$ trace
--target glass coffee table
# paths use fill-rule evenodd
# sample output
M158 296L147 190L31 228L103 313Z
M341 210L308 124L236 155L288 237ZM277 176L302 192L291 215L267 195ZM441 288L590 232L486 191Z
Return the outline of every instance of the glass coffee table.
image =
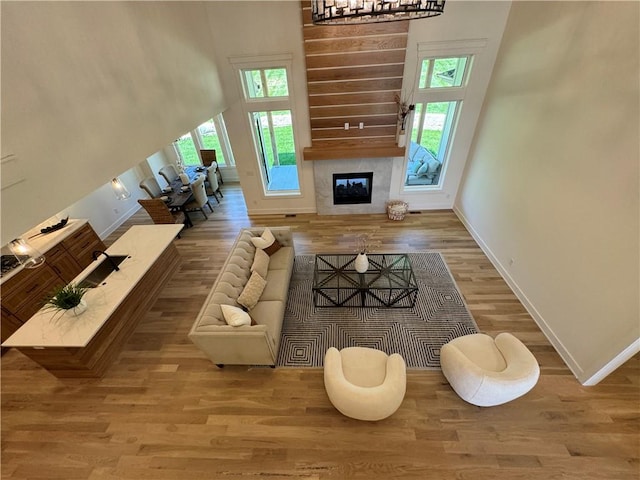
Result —
M312 287L315 307L374 307L407 308L413 307L416 300L418 289L413 270L407 254L368 254L369 268L365 273L358 273L355 269L355 254L318 254L315 258L314 275Z

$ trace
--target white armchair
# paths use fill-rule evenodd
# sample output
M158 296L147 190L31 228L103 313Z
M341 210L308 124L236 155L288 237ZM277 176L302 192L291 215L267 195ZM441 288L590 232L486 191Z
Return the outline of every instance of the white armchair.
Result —
M441 347L440 360L443 373L456 393L464 400L474 405L485 407L503 404L524 395L534 387L539 377L539 366L534 356L520 340L508 333L501 333L494 339L486 334L473 334L459 337Z
M331 347L326 352L324 362L324 378L325 386L329 399L336 409L346 416L360 420L373 421L381 420L390 416L401 406L406 390L406 366L403 358L398 354L388 355L384 352L370 348L358 347L349 347L341 350Z

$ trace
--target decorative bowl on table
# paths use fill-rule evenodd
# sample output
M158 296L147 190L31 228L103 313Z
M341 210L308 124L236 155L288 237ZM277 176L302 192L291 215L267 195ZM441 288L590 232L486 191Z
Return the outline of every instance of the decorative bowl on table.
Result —
M181 190L183 193L189 191L190 189L191 188L187 185L188 186L183 186L182 185Z

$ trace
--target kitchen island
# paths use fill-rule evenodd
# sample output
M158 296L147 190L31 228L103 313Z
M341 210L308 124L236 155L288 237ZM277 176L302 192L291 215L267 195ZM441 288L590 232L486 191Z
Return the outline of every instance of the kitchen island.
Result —
M52 310L41 309L19 329L3 343L2 347L14 347L58 377L100 377L115 359L141 319L156 300L161 290L179 265L180 256L173 242L183 225L133 226L105 251L110 255L128 255L127 259L119 265L119 270L111 273L98 287L90 289L84 297L89 308L79 316L75 317L69 312L56 312ZM99 264L109 260L102 254L99 259L90 265L73 280L75 284L92 272Z

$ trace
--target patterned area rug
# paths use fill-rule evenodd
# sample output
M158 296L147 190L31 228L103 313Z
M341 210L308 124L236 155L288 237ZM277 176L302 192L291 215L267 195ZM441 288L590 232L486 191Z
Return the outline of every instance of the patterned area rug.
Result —
M468 310L441 254L436 252L409 254L419 290L414 308L386 308L314 307L312 291L314 255L296 256L284 321L277 365L293 367L322 367L326 350L332 346L339 349L351 346L361 346L379 349L389 354L398 353L403 356L408 368L427 369L440 368L439 359L440 347L452 339L464 335L479 332L476 323Z

